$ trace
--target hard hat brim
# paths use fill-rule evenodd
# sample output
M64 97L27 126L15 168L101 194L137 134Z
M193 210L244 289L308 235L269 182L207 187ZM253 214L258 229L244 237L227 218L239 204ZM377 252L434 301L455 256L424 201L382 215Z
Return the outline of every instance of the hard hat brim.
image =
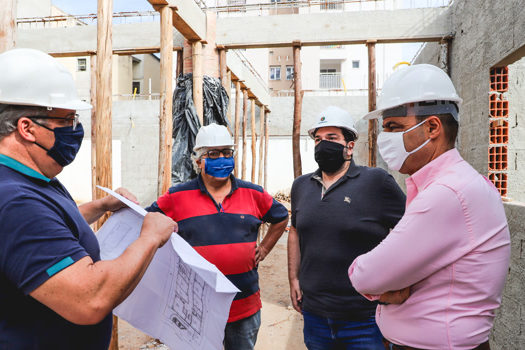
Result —
M355 138L354 141L358 141L357 140L359 136L357 130L342 126L335 123L334 124L330 123L329 123L319 126L315 126L312 128L308 130L308 132L309 136L313 139L315 138L314 134L315 130L326 127L335 127L348 130L350 132L354 135Z
M69 102L64 104L55 104L37 103L24 101L8 100L0 100L0 104L28 106L45 107L72 110L88 110L94 107L90 104L81 100Z
M412 101L404 103L391 106L389 106L379 109L377 109L364 115L361 119L364 120L370 120L382 118L383 114L384 111L404 105L408 103L414 103L427 101L430 99L426 98L428 99L415 99ZM446 100L449 101L456 103L458 108L459 109L463 101L461 98L451 98Z

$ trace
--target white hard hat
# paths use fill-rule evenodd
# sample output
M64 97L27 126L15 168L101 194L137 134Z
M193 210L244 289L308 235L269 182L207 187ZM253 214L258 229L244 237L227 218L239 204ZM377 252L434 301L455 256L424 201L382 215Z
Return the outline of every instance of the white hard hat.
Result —
M51 56L43 52L33 49L19 48L0 53L0 103L4 104L38 106L54 108L77 110L83 110L93 108L90 104L80 100L77 94L75 84L72 76L67 69Z
M196 142L193 150L196 151L201 148L206 147L229 146L234 146L232 138L227 128L224 126L213 123L202 127L198 131L196 138Z
M378 99L377 109L365 115L363 119L374 119L382 117L384 111L410 103L433 101L445 101L454 102L459 109L462 100L458 95L450 78L443 70L433 65L425 64L418 64L397 69L385 82L381 94Z
M356 141L358 137L358 133L355 127L353 118L347 111L338 107L334 106L329 106L320 113L317 120L316 124L311 127L308 131L311 138L314 138L314 133L316 129L323 127L333 126L345 129L352 133Z

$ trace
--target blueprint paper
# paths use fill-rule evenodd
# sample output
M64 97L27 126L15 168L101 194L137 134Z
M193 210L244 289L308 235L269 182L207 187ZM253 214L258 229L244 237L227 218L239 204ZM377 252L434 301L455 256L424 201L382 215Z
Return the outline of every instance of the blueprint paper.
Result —
M166 244L158 250L139 284L126 300L114 310L115 314L137 328L153 337L158 338L172 349L213 349L222 350L223 346L224 330L232 301L238 289L213 265L200 256L184 239L174 233ZM97 233L103 260L113 259L121 255L128 246L139 237L142 222L146 211L128 200L124 201L130 208L122 209L112 215ZM120 199L123 198L109 189L100 188Z

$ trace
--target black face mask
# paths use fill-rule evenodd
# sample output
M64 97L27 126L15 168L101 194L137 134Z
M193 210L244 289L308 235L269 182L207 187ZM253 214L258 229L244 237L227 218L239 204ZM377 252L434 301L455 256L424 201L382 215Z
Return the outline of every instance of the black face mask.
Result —
M324 140L315 145L315 160L318 164L321 170L326 173L333 173L340 169L346 160L344 156L344 150L345 146L339 143Z

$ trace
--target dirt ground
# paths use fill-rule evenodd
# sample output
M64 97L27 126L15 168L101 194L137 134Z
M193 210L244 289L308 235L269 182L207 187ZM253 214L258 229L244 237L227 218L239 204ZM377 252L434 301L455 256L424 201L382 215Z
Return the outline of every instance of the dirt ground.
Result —
M263 305L262 314L262 322L255 350L305 350L302 333L302 316L292 308L289 296L289 288L287 276L287 263L286 244L287 234L285 233L268 256L259 266L261 296ZM163 350L168 348L155 342L151 337L135 329L124 321L119 320L119 349L124 350L148 349Z

